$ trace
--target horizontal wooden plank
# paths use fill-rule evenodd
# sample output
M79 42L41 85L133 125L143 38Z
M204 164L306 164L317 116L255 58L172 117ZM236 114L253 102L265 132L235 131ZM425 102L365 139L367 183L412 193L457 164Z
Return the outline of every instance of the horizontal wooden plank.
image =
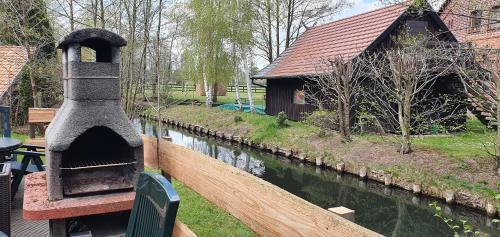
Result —
M176 220L175 223L172 235L174 237L196 237L197 235L193 232L184 224L178 220Z
M328 211L310 203L263 180L197 152L171 143L161 139L160 144L160 165L161 169L219 207L222 208L241 221L256 233L261 236L382 236L374 232L342 218ZM152 153L145 153L145 163L157 163L156 157L151 157ZM156 139L153 144L150 139L145 139L146 146L156 146Z
M142 135L142 137L144 144L143 149L144 147L144 156L149 158L144 160L144 165L151 168L156 169L158 169L158 165L157 152L156 143L157 145L157 139L153 137Z
M58 109L54 108L29 108L28 115L28 123L50 123L54 117Z

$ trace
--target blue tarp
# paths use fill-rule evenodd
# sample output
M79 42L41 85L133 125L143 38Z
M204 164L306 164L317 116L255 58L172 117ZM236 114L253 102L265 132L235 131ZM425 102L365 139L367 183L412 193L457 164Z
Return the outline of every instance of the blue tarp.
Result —
M238 104L224 104L217 107L225 110L238 111L239 109L239 108ZM264 106L260 105L255 105L256 113L259 114L265 114L265 110ZM246 112L250 112L250 106L247 104L243 104L243 111Z

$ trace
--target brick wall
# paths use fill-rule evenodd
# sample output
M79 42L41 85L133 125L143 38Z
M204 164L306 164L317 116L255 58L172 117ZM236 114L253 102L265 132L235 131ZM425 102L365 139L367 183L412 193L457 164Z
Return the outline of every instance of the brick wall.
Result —
M496 11L500 11L500 0L448 0L446 4L442 10L440 15L444 22L457 38L462 42L472 42L476 47L487 48L500 48L500 24L494 24L497 22L488 20L497 17L493 17ZM475 13L477 17L472 17Z

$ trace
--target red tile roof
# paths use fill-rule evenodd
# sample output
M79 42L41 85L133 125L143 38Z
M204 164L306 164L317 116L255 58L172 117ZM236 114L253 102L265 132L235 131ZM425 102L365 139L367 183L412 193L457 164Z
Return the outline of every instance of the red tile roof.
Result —
M9 88L28 60L28 56L26 51L24 47L18 46L0 46L0 97L3 97L4 94Z
M317 73L316 66L320 60L337 56L341 56L345 58L354 58L366 49L405 12L408 7L406 4L397 4L369 12L308 29L286 50L274 61L251 78L266 78L293 77L313 75Z

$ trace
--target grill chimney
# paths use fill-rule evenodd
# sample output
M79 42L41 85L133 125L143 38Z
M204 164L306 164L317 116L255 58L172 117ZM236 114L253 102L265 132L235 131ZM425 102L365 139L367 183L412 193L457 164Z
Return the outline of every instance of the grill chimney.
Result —
M47 178L49 201L60 200L67 196L75 196L97 194L122 191L132 189L137 179L138 175L143 169L143 145L141 137L135 130L120 104L119 66L120 48L126 45L126 41L121 37L107 30L91 28L75 31L63 38L58 47L62 52L64 87L64 102L46 131L45 137L47 144ZM81 51L83 46L95 50L96 62L82 62Z

